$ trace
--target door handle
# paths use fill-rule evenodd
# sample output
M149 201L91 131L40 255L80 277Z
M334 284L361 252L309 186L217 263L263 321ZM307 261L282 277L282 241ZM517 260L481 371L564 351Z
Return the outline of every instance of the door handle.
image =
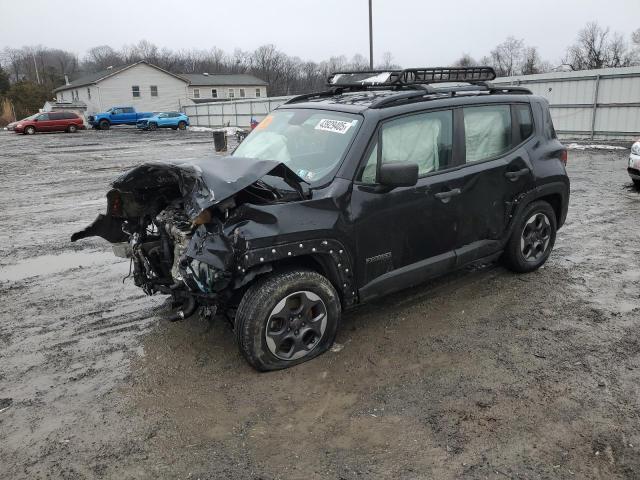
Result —
M519 177L526 175L530 173L530 169L526 167L522 169L517 171L509 171L505 172L505 177L512 181L516 181Z
M443 203L447 203L451 198L460 194L461 194L461 190L460 188L456 188L447 191L434 194L435 197L443 202Z

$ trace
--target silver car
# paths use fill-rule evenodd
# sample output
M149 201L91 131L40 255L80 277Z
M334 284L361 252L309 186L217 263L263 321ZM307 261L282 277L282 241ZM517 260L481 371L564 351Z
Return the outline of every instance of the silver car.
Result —
M632 144L631 151L627 170L630 176L636 187L640 188L640 140Z

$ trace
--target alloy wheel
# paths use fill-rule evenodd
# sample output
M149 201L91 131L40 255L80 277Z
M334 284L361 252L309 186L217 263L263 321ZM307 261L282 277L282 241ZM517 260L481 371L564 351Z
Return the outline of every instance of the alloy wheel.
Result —
M267 346L272 354L280 359L289 361L301 358L309 354L320 342L324 335L327 324L327 308L322 299L314 293L309 291L299 291L288 295L277 304L271 312L266 323L265 332L265 338Z
M548 217L543 213L538 212L533 214L526 222L522 231L520 245L522 254L525 261L532 262L538 261L547 251L551 238L551 225Z

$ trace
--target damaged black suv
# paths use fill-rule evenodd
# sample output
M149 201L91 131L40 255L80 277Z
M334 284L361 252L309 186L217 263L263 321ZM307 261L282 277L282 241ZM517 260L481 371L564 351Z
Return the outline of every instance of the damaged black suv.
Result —
M491 85L495 75L490 67L432 68L331 74L327 91L294 97L265 118L228 158L215 157L187 163L145 163L119 176L107 196L107 212L71 240L98 235L114 244L114 253L131 259L134 282L147 293L170 294L177 309L172 319L188 318L199 306L207 312L227 313L244 357L258 370L275 370L295 365L321 354L332 346L343 310L470 264L500 259L515 272L529 272L541 266L551 253L557 231L566 219L570 186L565 167L567 151L556 138L546 100L523 88Z

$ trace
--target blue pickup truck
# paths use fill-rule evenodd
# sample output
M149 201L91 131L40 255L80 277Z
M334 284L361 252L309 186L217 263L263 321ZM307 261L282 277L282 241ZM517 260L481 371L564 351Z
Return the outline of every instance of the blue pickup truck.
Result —
M132 107L114 107L103 113L99 113L93 116L89 116L88 120L90 125L94 128L103 130L107 130L113 125L136 125L139 120L153 116L153 112L146 112L142 113L138 112Z

